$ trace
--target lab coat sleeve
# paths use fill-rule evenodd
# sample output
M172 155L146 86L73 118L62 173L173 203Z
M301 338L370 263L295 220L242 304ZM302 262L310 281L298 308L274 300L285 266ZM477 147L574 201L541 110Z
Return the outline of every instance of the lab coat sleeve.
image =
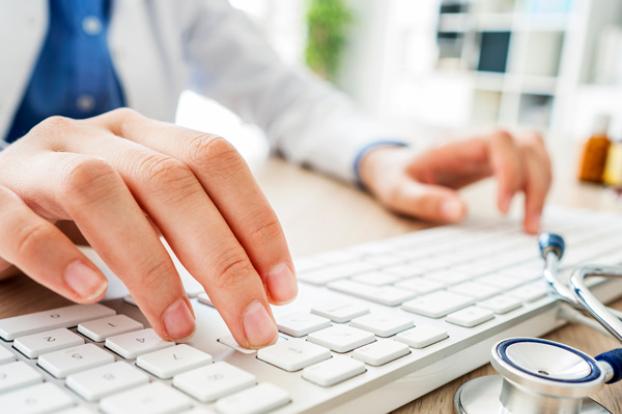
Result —
M184 35L185 55L191 69L191 88L218 101L240 115L246 121L256 124L265 131L273 148L290 161L308 166L334 176L351 181L355 180L353 164L359 151L373 141L392 137L386 128L362 115L345 96L304 70L295 70L282 63L254 25L240 12L232 8L226 0L197 0L195 12Z

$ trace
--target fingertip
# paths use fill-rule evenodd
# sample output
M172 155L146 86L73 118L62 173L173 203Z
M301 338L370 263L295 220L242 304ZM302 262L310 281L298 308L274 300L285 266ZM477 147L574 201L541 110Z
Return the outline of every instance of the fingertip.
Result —
M298 292L298 288L296 278L290 266L286 263L281 263L274 266L267 274L265 278L271 301L276 304L285 304L295 299Z
M78 259L73 261L65 268L63 276L65 283L76 296L80 303L92 303L96 302L102 298L108 286L108 281L102 273L86 264L82 260Z
M179 298L168 307L164 312L162 318L162 323L166 331L167 337L174 340L178 340L186 338L193 334L196 326L194 314L190 308L185 298Z
M527 213L524 223L524 229L526 233L531 234L536 234L540 231L541 221L541 217L539 213Z
M462 220L466 214L466 206L461 200L457 199L448 199L443 201L441 205L441 213L444 219L450 222L458 222Z

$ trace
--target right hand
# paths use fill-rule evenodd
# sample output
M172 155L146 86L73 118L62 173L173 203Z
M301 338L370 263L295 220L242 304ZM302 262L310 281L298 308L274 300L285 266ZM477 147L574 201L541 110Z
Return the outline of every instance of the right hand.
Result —
M179 339L189 336L195 328L194 314L174 266L159 238L162 234L186 268L203 286L240 345L247 347L258 347L274 342L277 332L269 304L291 301L297 292L292 260L278 219L254 180L246 164L233 147L222 138L151 120L128 109L120 109L86 120L74 120L58 117L46 119L0 154L0 272L13 265L38 282L75 302L92 303L101 299L107 287L107 279L53 223L62 220L73 221L84 237L108 265L123 281L156 332L165 339Z

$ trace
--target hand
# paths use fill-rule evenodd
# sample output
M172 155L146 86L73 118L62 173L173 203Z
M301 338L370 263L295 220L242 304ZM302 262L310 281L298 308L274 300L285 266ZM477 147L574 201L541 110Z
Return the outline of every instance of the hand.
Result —
M193 312L174 266L158 236L163 235L183 264L204 287L236 339L244 347L258 347L273 342L278 334L268 303L282 303L293 299L297 291L292 262L284 236L276 216L258 187L244 161L224 139L148 119L128 109L120 109L91 119L78 121L54 116L39 124L24 137L0 154L0 271L12 264L43 285L76 302L89 303L101 299L107 286L106 278L53 223L59 220L72 220L89 243L124 282L154 329L165 339L180 339L192 334L195 325Z
M467 207L456 190L493 175L498 181L497 206L501 212L507 213L513 196L520 191L525 192L524 230L529 233L538 233L544 203L552 181L551 163L541 136L535 133L515 138L504 130L489 135L455 142L414 155L409 149L390 147L380 147L369 152L361 161L361 178L365 186L388 208L396 212L435 222L450 223L462 221L467 212Z

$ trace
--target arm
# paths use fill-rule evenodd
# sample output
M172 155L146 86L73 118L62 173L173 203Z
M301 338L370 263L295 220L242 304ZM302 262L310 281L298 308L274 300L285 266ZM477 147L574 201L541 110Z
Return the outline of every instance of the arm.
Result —
M379 139L393 136L388 131L358 112L347 98L307 72L294 70L282 63L251 22L241 13L235 10L225 0L199 1L197 11L189 26L185 46L186 56L192 68L192 87L198 92L212 97L240 115L244 119L261 127L269 138L273 147L289 160L296 163L305 164L323 172L347 180L355 180L353 165L358 153L364 146Z

